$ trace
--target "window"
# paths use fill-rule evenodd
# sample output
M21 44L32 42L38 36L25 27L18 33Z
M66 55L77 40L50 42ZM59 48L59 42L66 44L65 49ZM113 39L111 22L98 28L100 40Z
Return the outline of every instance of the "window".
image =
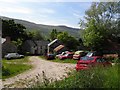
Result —
M99 58L96 59L97 62L101 62L101 59Z
M90 57L94 54L90 52L86 54L88 55L85 55Z
M68 54L68 56L73 56L73 54Z
M96 61L99 62L104 62L106 61L102 58L97 58Z
M81 57L81 60L94 60L94 58L90 57L86 57L88 56L84 57Z

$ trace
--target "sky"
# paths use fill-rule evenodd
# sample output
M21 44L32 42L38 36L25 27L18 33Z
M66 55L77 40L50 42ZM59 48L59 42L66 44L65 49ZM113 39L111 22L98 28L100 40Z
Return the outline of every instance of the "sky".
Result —
M78 24L81 18L82 20L85 15L85 11L90 8L91 4L91 2L72 2L74 1L70 2L64 2L61 0L52 0L52 2L49 2L45 0L44 1L43 3L41 0L0 0L0 16L4 16L12 18L25 20L39 24L52 25L65 25L70 27L79 28L79 24Z

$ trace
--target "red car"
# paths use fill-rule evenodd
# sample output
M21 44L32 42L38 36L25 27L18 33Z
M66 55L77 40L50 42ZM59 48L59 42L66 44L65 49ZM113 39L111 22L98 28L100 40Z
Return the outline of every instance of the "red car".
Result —
M72 59L73 57L73 53L72 52L68 52L70 53L66 53L65 55L61 55L57 57L62 60L63 59Z
M78 70L89 69L90 67L99 66L105 66L103 67L108 66L112 66L112 64L111 63L107 61L103 58L100 56L95 56L91 57L85 56L86 57L81 57L81 58L77 63L76 68L77 72Z

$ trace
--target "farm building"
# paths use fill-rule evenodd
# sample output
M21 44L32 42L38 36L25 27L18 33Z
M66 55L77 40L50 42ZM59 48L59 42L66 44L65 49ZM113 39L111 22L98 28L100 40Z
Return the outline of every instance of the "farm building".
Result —
M27 52L32 55L43 55L47 53L47 44L50 42L46 41L35 41L31 40L27 40L23 43L22 48L22 52L25 53Z
M10 37L5 37L7 38L2 38L2 56L3 58L5 54L6 55L8 53L13 53L17 52L17 46L16 45L12 43Z
M48 53L54 53L55 52L57 54L67 50L67 48L57 39L54 40L48 44Z

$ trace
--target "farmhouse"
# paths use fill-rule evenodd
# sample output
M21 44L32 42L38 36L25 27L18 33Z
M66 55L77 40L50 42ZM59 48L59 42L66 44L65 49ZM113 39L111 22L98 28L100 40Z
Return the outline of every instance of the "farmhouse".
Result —
M10 37L5 37L7 38L2 38L2 56L3 58L5 54L6 55L8 53L13 53L17 52L17 46L16 45L12 43Z
M32 55L43 55L47 53L47 44L50 42L46 41L42 41L44 40L40 41L28 40L27 40L23 43L22 48L22 52L25 53L23 54L28 53Z

